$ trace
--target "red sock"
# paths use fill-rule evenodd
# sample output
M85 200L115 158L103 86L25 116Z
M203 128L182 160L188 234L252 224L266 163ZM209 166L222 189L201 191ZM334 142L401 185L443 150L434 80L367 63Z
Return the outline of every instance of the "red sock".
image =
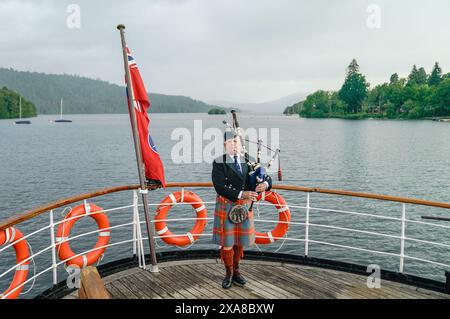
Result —
M241 259L244 255L244 250L242 246L234 246L233 248L234 252L233 265L233 271L237 274L239 273L238 268L239 270L239 263Z
M233 249L227 250L221 249L221 258L225 266L226 271L226 275L227 277L231 277L233 266L234 255L234 251Z

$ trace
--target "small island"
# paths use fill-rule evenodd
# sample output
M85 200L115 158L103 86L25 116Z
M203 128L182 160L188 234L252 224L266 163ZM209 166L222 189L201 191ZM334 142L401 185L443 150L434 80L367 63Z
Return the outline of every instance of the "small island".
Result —
M450 73L444 74L438 62L435 63L432 72L428 75L423 67L418 68L415 64L407 78L400 78L397 72L391 75L389 82L377 85L371 89L364 75L360 73L358 62L354 58L348 67L344 83L339 91L330 91L320 90L308 95L306 99L286 108L283 114L288 115L297 114L301 117L310 118L331 118L354 119L379 118L396 119L418 119L450 117Z
M210 115L222 115L226 114L226 111L224 109L218 108L213 108L208 111L209 116Z
M0 119L12 119L20 117L20 104L19 106L21 96L16 92L4 87L0 89ZM22 112L21 117L24 118L36 117L37 113L36 106L31 102L22 97L21 104L22 102Z

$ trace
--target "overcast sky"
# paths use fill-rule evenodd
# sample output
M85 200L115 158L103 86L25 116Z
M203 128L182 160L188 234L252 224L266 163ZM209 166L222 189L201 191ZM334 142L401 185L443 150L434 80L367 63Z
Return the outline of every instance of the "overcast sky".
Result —
M393 72L406 76L414 63L425 68L429 72L435 61L439 61L445 72L450 72L450 0L410 0L325 0L146 0L96 1L26 0L20 1L0 0L0 66L39 72L76 74L122 84L123 70L119 34L115 27L119 23L126 23L127 41L141 70L147 87L151 92L189 96L207 101L224 100L239 102L261 102L275 99L297 92L311 92L318 89L338 89L342 83L346 66L355 57L359 63L362 71L372 85L386 81ZM81 28L67 27L67 6L74 3L80 6ZM376 4L380 10L380 20L370 4ZM380 21L381 28L368 28L368 17L370 27Z

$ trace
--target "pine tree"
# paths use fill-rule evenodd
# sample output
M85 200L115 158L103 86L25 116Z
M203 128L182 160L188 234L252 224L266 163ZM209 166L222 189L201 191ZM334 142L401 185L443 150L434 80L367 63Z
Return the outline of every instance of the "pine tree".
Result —
M439 85L439 84L442 80L442 70L437 61L434 66L433 70L428 80L428 85L433 86Z
M408 81L407 85L411 86L412 85L419 85L426 84L427 82L427 75L425 70L422 66L419 70L416 65L414 65L412 70L408 77Z
M399 82L399 75L396 73L395 73L391 75L390 80L390 84L392 84L390 85L395 84Z
M347 112L352 113L356 113L360 111L363 102L367 96L369 84L367 82L365 78L359 71L359 66L356 60L353 59L347 69L347 73L345 81L339 93L339 97L346 103L347 107Z
M424 68L422 66L418 71L417 75L416 82L418 85L422 85L427 84L428 76Z
M418 71L416 65L413 65L413 68L410 73L408 77L408 81L407 85L411 85L416 84L416 80Z

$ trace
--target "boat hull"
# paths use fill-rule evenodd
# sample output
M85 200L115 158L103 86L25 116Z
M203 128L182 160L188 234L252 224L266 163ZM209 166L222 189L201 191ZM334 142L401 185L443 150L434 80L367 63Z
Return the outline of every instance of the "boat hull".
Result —
M72 120L56 120L53 122L58 123L72 123Z

